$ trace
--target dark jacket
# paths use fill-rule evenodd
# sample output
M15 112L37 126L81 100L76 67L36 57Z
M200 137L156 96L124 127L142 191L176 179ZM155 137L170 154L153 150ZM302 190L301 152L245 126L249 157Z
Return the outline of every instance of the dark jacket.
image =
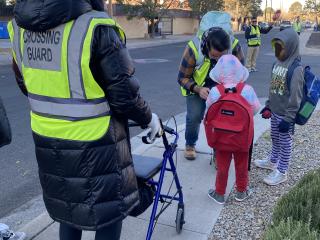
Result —
M39 167L39 173L45 205L51 217L56 221L66 223L79 229L96 230L102 228L125 218L128 214L138 203L138 196L136 178L133 167L130 146L127 120L131 119L142 125L147 125L151 120L151 112L148 105L139 94L139 84L134 75L134 68L130 57L125 45L120 39L115 29L105 26L98 26L94 33L90 66L91 70L96 81L105 92L112 112L110 126L105 136L98 140L89 142L71 141L50 138L33 134L36 147L36 155ZM90 0L48 0L40 1L22 0L17 2L14 12L16 20L19 26L33 31L42 31L52 28L76 18L88 11L93 10ZM19 71L14 62L14 67L19 85L24 93L27 94Z
M261 34L266 34L270 32L273 27L274 26L269 26L267 29L259 27L260 26L256 26L250 25L252 26L247 27L245 33L245 37L247 41L252 38L256 38L257 37L255 33L255 35L250 35L251 31L251 29L252 27L259 28ZM259 46L261 45L253 45L255 46L250 46L252 47Z

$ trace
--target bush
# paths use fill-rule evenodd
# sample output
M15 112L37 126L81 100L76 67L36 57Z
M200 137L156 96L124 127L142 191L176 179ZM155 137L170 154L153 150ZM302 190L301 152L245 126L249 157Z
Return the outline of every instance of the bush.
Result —
M315 171L308 174L287 194L280 199L276 206L274 210L273 217L273 224L277 225L283 220L290 218L294 221L298 221L306 223L310 223L310 229L320 232L320 175L319 171Z
M320 236L319 235L316 231L311 231L310 228L309 224L299 221L294 221L290 218L287 220L281 220L277 226L274 226L268 229L265 234L263 238L265 240L318 240Z

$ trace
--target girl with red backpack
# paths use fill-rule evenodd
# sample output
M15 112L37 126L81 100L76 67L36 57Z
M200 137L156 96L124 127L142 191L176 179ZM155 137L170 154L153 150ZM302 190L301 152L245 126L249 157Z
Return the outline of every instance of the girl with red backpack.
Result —
M229 169L232 158L234 158L236 174L236 186L237 190L236 201L242 201L249 197L251 193L248 187L248 165L249 151L253 137L253 115L259 111L260 103L254 90L252 87L244 83L248 79L249 73L247 69L241 64L237 58L232 55L224 55L219 60L217 64L210 73L211 79L218 84L216 87L212 88L206 101L207 109L206 117L204 121L208 145L216 150L216 157L217 173L216 177L215 190L210 189L208 195L212 199L219 204L224 204L225 201L224 196L226 189Z

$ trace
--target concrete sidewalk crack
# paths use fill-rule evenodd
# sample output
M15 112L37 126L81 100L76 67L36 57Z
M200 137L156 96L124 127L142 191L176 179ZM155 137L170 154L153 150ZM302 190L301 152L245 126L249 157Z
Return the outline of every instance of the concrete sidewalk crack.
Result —
M52 222L40 231L32 237L31 236L30 240L33 240L37 238L40 234L44 232L49 228L56 222L54 221Z

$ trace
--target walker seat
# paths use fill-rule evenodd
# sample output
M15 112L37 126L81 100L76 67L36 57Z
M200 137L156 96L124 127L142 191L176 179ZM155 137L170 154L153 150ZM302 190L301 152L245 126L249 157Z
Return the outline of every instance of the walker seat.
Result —
M134 167L136 175L146 181L152 178L161 170L163 159L151 157L144 156L138 155L132 155L133 159Z

